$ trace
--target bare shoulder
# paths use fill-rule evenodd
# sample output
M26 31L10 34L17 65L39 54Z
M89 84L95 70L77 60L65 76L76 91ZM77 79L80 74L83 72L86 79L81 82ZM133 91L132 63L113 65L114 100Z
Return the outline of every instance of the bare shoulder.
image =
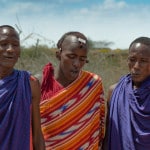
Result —
M40 86L39 78L38 80L35 76L31 75L30 78L31 89L33 87Z
M108 103L110 102L110 99L113 91L117 85L119 83L115 83L115 84L109 86L107 99Z
M116 84L110 85L109 90L112 91L114 90L118 83L114 83Z
M35 77L31 75L30 78L30 83L32 95L32 98L34 101L39 99L40 97L40 84L39 80Z

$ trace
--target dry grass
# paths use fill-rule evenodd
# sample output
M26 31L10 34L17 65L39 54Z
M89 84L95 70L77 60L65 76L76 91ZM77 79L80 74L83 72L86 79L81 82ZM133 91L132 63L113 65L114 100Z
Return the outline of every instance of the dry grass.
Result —
M126 51L122 51L117 53L108 52L110 53L102 53L94 51L90 51L89 56L89 63L85 65L84 69L95 73L101 76L102 78L105 92L107 92L108 87L112 84L118 81L121 76L127 73L128 73L127 62L126 64L127 53ZM54 67L56 67L58 63L57 59L55 57L55 49L48 49L47 47L43 48L43 47L36 49L32 48L34 49L28 50L23 49L22 54L20 59L16 65L16 68L19 69L23 70L27 70L29 71L40 79L41 79L42 69L45 64L49 62L49 61L53 63Z

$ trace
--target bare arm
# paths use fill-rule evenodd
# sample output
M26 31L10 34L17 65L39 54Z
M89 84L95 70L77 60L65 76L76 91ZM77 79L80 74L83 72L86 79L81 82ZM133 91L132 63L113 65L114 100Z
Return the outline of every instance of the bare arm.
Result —
M33 149L36 150L45 150L45 147L43 135L41 130L40 115L40 110L39 106L41 94L40 89L40 85L38 79L37 79L34 77L32 77L33 79L30 80L31 89L32 93L32 130L33 140L32 138L33 142Z
M107 98L108 106L110 104L110 100L112 95L112 93L115 88L117 84L116 82L115 84L111 85L108 90L108 94Z

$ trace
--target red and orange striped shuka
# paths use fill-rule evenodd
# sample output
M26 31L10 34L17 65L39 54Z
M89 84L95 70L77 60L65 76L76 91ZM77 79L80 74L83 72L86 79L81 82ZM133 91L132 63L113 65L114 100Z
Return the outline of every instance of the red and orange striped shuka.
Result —
M105 112L106 111L105 106L105 102L103 96L103 88L102 84L101 79L98 75L85 71L81 71L79 77L71 84L67 87L60 90L50 98L42 101L40 107L41 115L42 129L44 136L46 144L46 150L98 150L100 146L104 136L104 132Z

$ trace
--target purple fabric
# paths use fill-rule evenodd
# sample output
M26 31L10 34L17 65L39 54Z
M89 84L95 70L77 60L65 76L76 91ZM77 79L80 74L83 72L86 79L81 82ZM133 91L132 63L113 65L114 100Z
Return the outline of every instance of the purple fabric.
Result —
M30 75L27 71L22 71L14 70L13 74L5 78L0 80L0 150L29 150L30 148L30 114L31 94L30 84L29 81Z
M113 93L111 100L110 106L109 127L109 133L108 150L150 150L150 78L149 78L142 84L140 89L132 90L132 84L131 77L132 76L129 75L122 77L116 88Z

